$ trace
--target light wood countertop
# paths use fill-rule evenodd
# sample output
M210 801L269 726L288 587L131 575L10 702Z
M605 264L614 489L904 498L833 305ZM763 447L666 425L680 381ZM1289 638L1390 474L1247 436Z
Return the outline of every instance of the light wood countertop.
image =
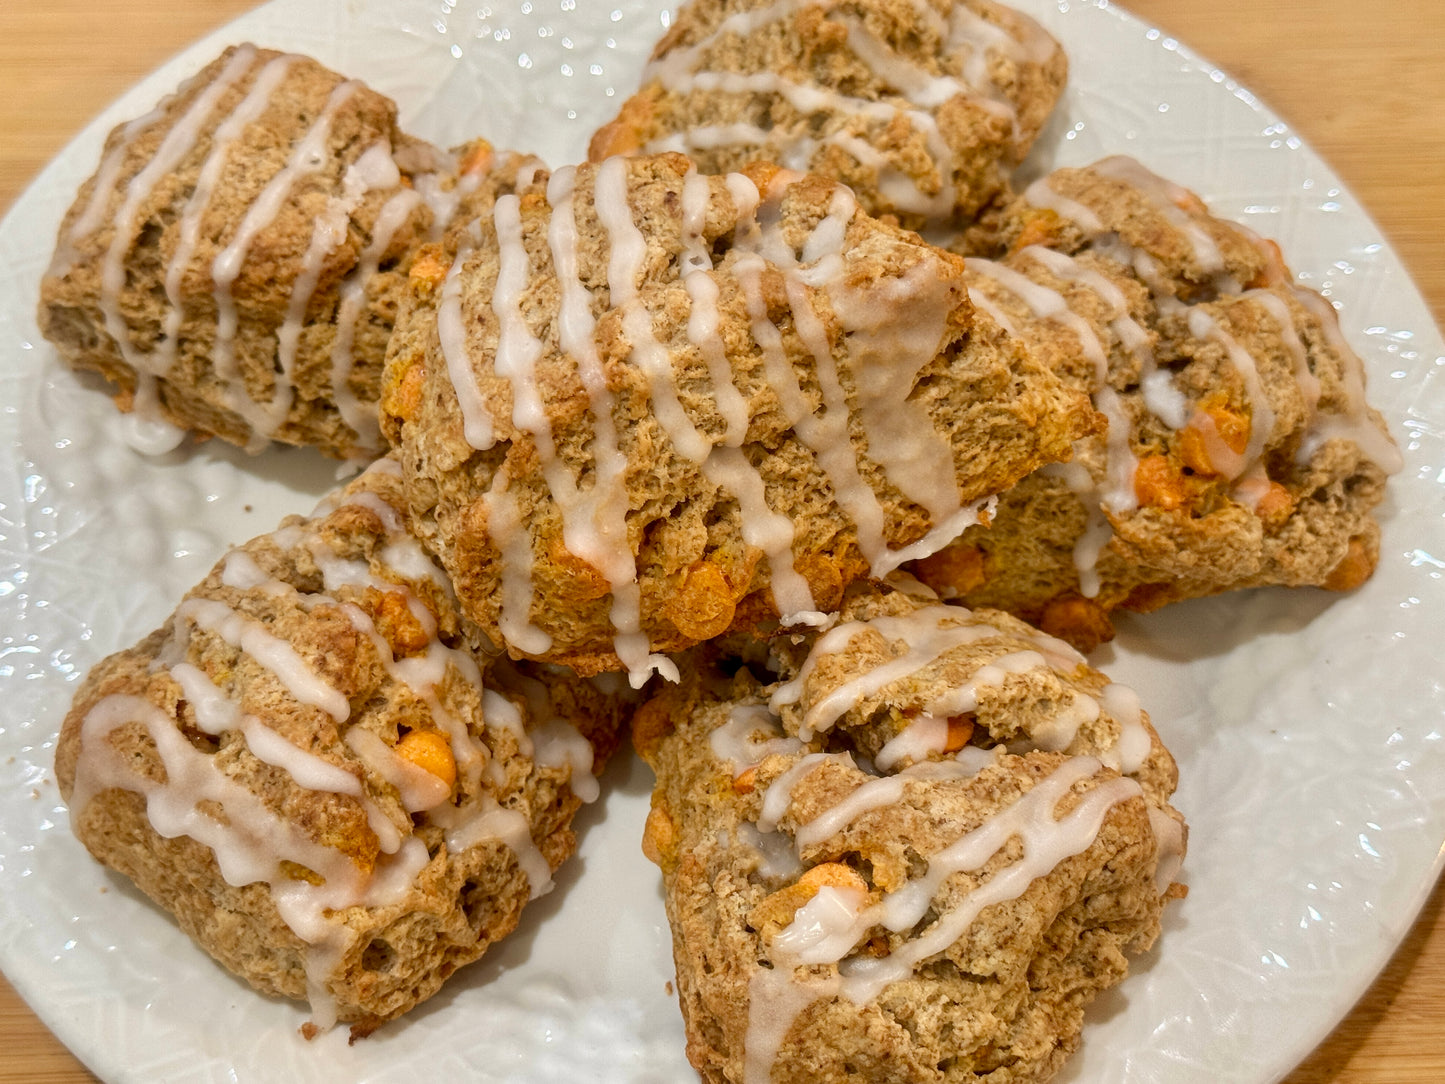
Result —
M1369 5L1353 0L1297 0L1289 4L1242 0L1132 0L1124 5L1223 67L1274 109L1329 162L1375 218L1399 252L1439 322L1445 319L1445 53L1445 5L1436 0L1393 0ZM6 211L28 182L83 126L124 90L184 46L255 5L247 0L47 0L44 4L16 1L0 6L0 213ZM1445 894L1437 887L1409 936L1361 1002L1318 1049L1287 1079L1286 1084L1436 1084L1445 1078ZM71 1084L95 1079L49 1033L22 1001L0 979L0 1084Z

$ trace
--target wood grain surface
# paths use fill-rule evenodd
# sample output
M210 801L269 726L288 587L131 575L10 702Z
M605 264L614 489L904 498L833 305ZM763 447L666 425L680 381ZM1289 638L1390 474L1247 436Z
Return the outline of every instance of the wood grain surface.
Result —
M1401 255L1439 322L1445 319L1445 58L1445 4L1438 0L1293 0L1276 3L1248 0L1134 0L1124 5L1214 61L1251 89L1321 153L1373 215ZM167 57L255 4L245 0L48 0L43 3L6 0L0 7L0 214L40 170L100 109ZM1325 1042L1286 1079L1286 1084L1437 1084L1445 1079L1445 900L1438 885L1406 940L1363 999ZM0 979L0 1084L73 1084L96 1079L60 1045L12 990Z

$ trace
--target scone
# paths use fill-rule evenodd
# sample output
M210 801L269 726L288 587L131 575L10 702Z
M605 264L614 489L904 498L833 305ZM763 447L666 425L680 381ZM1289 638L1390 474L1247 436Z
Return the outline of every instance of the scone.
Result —
M445 979L515 927L525 903L551 888L551 874L576 846L570 823L579 803L597 796L596 772L617 743L624 699L556 668L524 667L477 656L444 576L407 531L395 465L385 458L307 518L291 517L277 530L231 551L156 633L96 665L80 688L58 739L57 774L76 834L96 858L133 880L214 958L264 993L311 1001L312 1028L350 1020L355 1038L435 993Z
M494 213L475 221L456 256L440 246L417 256L411 293L389 349L381 406L384 430L402 464L416 528L451 576L463 611L511 655L567 664L583 673L626 668L639 684L650 670L672 671L662 656L735 628L824 620L848 582L934 551L978 518L977 504L1068 449L1096 420L1089 404L1008 337L972 323L960 259L865 215L842 185L763 167L725 177L702 176L679 154L564 168L496 201Z
M306 58L242 45L228 50L149 113L111 131L97 173L84 184L61 226L54 260L42 283L38 325L69 365L99 373L117 386L117 404L134 415L135 442L158 449L174 446L185 429L257 450L270 441L312 445L341 458L374 457L382 448L374 412L382 363L412 252L445 224L458 200L476 180L476 161L458 161L398 131L393 101Z
M641 90L623 105L617 118L594 134L589 153L594 162L615 154L679 151L691 156L705 173L726 173L761 160L846 182L871 214L892 216L909 228L956 228L1004 191L1009 173L1024 157L1055 104L1067 75L1063 49L1029 17L991 0L781 0L692 0L681 7L643 74Z
M778 638L767 661L709 648L683 681L644 705L634 720L634 743L658 774L643 849L662 869L690 1059L705 1082L808 1082L1044 1081L1052 1077L1078 1044L1088 1001L1126 976L1127 957L1153 945L1183 857L1183 819L1170 805L1176 770L1132 692L1093 670L1068 646L1004 614L943 604L914 586L851 589L837 625L825 633Z
M1212 217L1198 198L1127 158L1111 158L1084 169L1062 169L1036 182L994 222L996 259L969 259L967 280L974 304L1028 343L1073 387L1090 394L1109 426L1079 443L1073 463L1044 468L1003 497L989 530L974 530L914 571L949 597L1008 610L1087 649L1113 634L1108 614L1115 609L1148 611L1171 601L1260 585L1314 585L1346 591L1365 581L1377 561L1379 529L1372 512L1401 456L1366 400L1362 364L1344 339L1331 305L1317 293L1295 284L1276 246L1235 224Z

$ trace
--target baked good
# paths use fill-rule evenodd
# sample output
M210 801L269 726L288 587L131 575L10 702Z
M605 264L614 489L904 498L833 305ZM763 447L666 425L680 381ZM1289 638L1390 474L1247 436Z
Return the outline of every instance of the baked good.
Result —
M555 668L518 666L477 655L444 576L407 530L396 465L385 458L306 518L292 516L277 529L229 552L156 633L99 663L82 683L63 725L56 753L57 777L77 836L97 859L130 878L219 962L267 994L310 999L313 1029L351 1020L356 1038L433 994L449 975L513 929L526 902L551 888L551 874L576 846L570 823L579 803L597 797L596 773L616 744L626 696Z
M641 88L592 139L588 154L594 162L618 153L683 151L706 173L727 173L759 160L817 173L848 183L870 214L892 216L909 228L952 227L967 221L1005 189L1009 172L1022 161L1062 91L1067 65L1063 50L1033 19L992 0L781 0L693 0L681 6L643 74Z
M445 224L459 198L475 183L489 148L480 142L460 161L400 132L391 100L306 58L242 45L229 49L150 112L111 131L97 173L86 182L63 220L54 259L42 282L38 325L70 366L99 373L117 387L116 403L133 414L132 440L145 449L166 450L188 429L257 450L271 441L313 445L338 458L372 458L382 450L374 412L382 362L412 252Z
M967 275L973 302L1020 337L1072 386L1090 394L1109 426L1079 443L1072 462L1042 469L1003 496L989 530L970 530L955 545L915 567L920 578L969 605L1005 608L1087 649L1113 634L1108 614L1118 608L1146 611L1179 599L1272 584L1348 590L1365 581L1377 561L1379 529L1372 512L1401 459L1379 416L1365 401L1362 364L1346 342L1328 300L1295 283L1276 246L1241 226L1213 217L1198 197L1126 158L1110 158L1083 169L1061 169L1039 180L991 222L994 258L970 258Z
M673 670L662 656L735 628L824 620L847 582L935 550L977 518L977 504L1068 449L1096 420L1087 404L1008 337L972 324L959 259L865 215L842 185L761 166L722 178L702 175L681 155L667 153L562 169L496 201L455 256L441 246L424 250L412 265L412 290L389 349L381 406L383 429L402 465L416 529L452 577L463 611L511 655L567 664L582 673L626 668L639 683L651 669Z
M1146 950L1159 935L1161 908L1175 895L1185 836L1182 818L1169 804L1176 768L1130 691L1093 670L1068 646L1000 612L966 610L898 583L850 589L836 626L824 633L779 637L766 660L715 650L637 712L633 742L658 775L643 849L662 869L690 1059L704 1081L756 1082L1048 1080L1077 1045L1087 1002L1125 977L1128 954Z

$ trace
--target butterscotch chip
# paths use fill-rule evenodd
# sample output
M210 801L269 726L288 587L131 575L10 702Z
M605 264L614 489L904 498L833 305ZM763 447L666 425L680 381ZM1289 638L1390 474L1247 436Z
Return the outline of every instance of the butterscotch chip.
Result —
M1376 540L1365 538L1351 538L1345 555L1319 585L1329 590L1344 592L1354 590L1363 585L1372 574L1378 559L1378 544Z
M1081 651L1090 652L1100 645L1113 639L1115 632L1107 612L1094 600L1075 596L1053 599L1044 606L1039 624L1041 630L1066 641Z

